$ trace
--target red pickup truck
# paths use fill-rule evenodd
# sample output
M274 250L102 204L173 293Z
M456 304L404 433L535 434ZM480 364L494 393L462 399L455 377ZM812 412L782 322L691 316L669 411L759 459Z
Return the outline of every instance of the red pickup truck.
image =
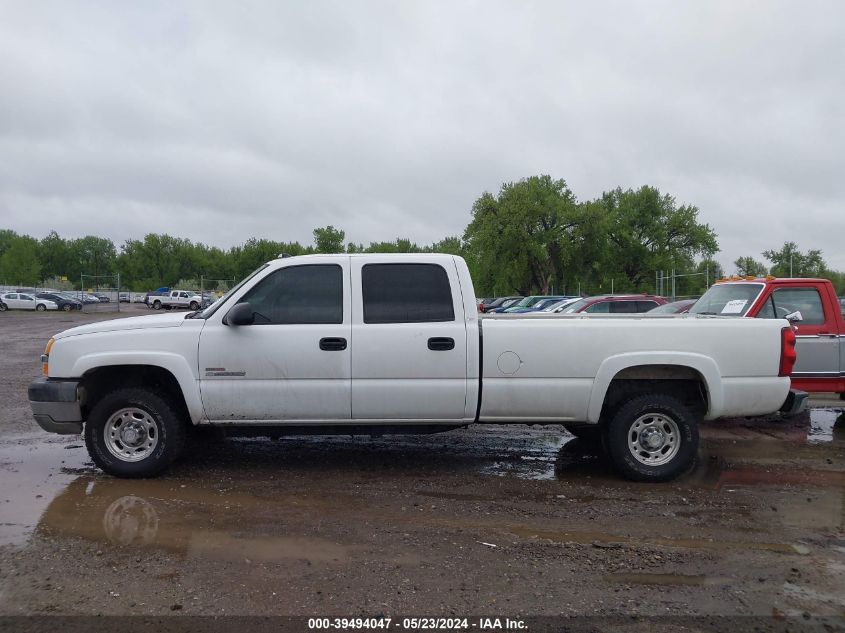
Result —
M733 277L716 282L696 303L689 311L693 314L711 314L727 316L764 318L785 318L796 325L797 361L791 374L793 387L807 392L836 392L845 401L845 321L840 303L831 282L826 279Z

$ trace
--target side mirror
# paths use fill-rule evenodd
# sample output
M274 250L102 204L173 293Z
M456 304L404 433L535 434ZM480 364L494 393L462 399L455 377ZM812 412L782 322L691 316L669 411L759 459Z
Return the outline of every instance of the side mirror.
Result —
M226 325L241 326L250 325L254 323L255 317L254 312L251 306L248 302L243 302L235 305L227 314L225 318Z
M803 316L800 311L796 311L786 315L784 318L794 325L803 321Z

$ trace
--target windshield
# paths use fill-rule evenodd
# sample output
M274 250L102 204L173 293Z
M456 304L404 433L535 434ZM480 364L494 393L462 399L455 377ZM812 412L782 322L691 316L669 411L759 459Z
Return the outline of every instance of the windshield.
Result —
M763 289L765 285L756 283L742 284L718 284L711 287L692 307L689 311L692 314L738 316L745 316L752 305Z
M266 263L254 271L231 289L220 298L203 311L197 314L195 318L207 319L219 309L231 295L240 289L244 284L250 280L270 264Z
M582 299L575 302L568 306L562 313L572 313L576 312L581 309L589 303L590 299Z
M543 312L553 312L561 310L565 307L575 303L580 300L576 298L569 298L567 299L559 300L543 308Z

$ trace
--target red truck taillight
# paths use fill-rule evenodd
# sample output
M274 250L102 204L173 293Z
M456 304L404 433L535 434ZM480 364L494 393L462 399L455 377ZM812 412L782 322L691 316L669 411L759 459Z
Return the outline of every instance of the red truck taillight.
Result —
M790 376L792 372L797 359L796 344L796 338L794 330L790 327L783 327L781 334L781 351L779 371L779 376L783 377Z

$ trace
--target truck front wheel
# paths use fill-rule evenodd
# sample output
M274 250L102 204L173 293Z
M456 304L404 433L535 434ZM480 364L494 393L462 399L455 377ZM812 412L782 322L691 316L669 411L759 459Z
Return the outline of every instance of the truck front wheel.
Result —
M674 397L662 394L652 394L634 397L622 405L613 416L607 428L606 447L614 467L621 475L630 480L658 482L671 480L689 471L695 463L699 442L696 418L685 405Z
M88 451L95 464L107 473L118 477L131 478L153 477L165 470L183 451L186 434L186 425L170 404L153 392L143 388L127 388L113 391L102 398L93 408L85 425L85 440Z

